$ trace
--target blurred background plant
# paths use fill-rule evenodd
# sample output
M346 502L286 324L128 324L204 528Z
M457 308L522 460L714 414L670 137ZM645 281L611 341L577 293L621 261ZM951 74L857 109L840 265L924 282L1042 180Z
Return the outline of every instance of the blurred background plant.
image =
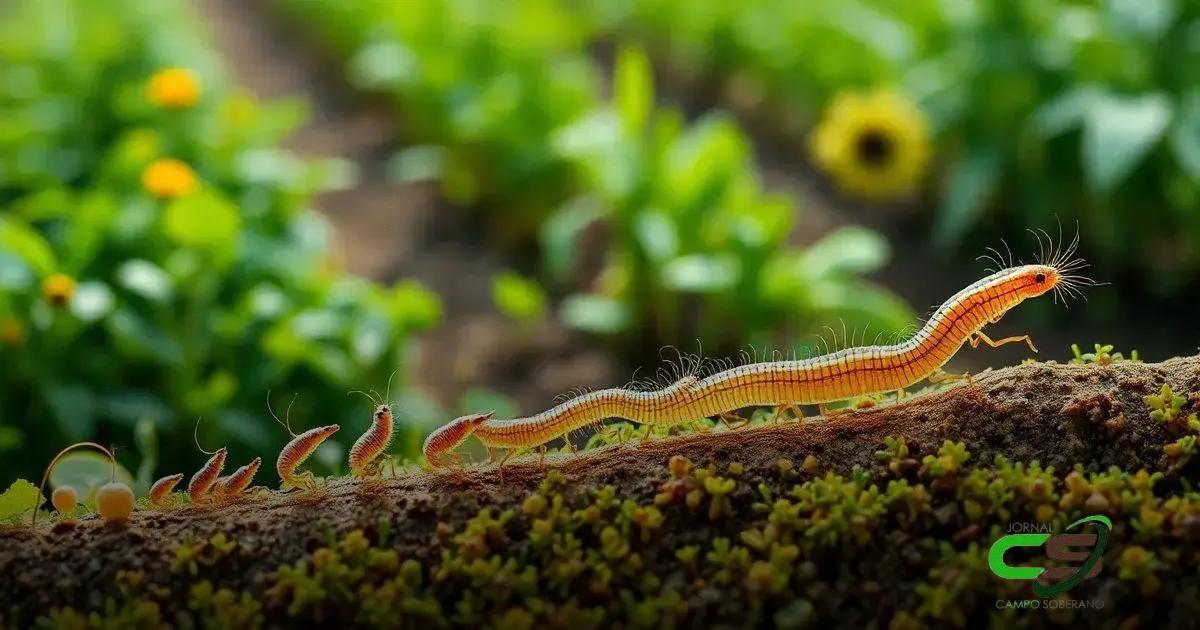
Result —
M236 462L275 450L287 438L266 413L267 392L301 394L293 414L294 424L341 422L366 425L369 412L349 403L347 390L384 386L391 371L404 368L409 335L432 326L439 320L439 299L414 282L383 286L342 274L327 242L327 225L305 205L312 194L338 170L327 164L302 162L276 148L279 139L303 119L301 103L264 104L229 88L194 14L178 1L20 0L5 4L0 22L0 338L0 478L20 474L32 477L65 442L96 439L183 471L202 457L192 444L192 425L200 417L203 444L229 444ZM153 472L153 463L139 475L144 484Z
M936 167L890 196L845 182L844 169L816 151L815 164L828 171L846 194L874 199L912 199L911 191L932 211L933 243L972 252L1004 235L1016 239L1027 226L1080 222L1085 251L1111 272L1133 272L1159 295L1177 295L1194 285L1200 261L1200 109L1196 62L1200 60L1200 4L1173 0L984 0L923 0L900 3L872 0L793 2L774 0L672 2L665 0L604 0L588 4L606 37L644 40L673 78L750 116L782 137L805 138L815 130L826 108L833 118L858 91L880 89L896 90L891 119L902 119L911 102L925 114ZM881 132L904 127L886 124L861 129L846 145L857 147L865 158L878 151ZM904 133L889 135L899 144Z
M860 278L887 262L886 241L864 230L847 230L808 253L789 244L797 210L787 197L764 193L746 135L733 120L718 114L689 125L681 114L657 104L649 58L638 48L624 48L614 68L611 103L604 98L598 67L587 49L598 28L571 4L555 0L524 0L506 3L421 0L405 3L280 0L280 4L330 41L345 61L352 84L394 98L406 123L401 142L416 145L397 153L393 171L399 179L439 176L447 199L470 204L497 225L502 242L537 243L543 262L540 276L554 289L570 293L560 307L565 324L602 336L643 356L664 345L698 340L718 355L748 345L777 348L841 322L854 329L872 323L880 333L896 332L912 322L912 313L899 299ZM603 228L598 269L580 261L596 245L584 238L597 223Z

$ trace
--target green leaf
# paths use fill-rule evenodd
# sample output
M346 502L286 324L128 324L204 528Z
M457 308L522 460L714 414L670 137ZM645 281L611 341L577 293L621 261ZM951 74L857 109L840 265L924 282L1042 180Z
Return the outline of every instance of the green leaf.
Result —
M638 243L649 260L660 263L675 257L679 248L676 226L665 213L654 210L646 210L638 213L634 218L633 229L638 239Z
M1088 185L1095 192L1103 194L1113 191L1132 171L1161 138L1171 118L1172 106L1169 98L1163 93L1154 93L1139 97L1107 96L1093 104L1086 115L1082 148L1082 162Z
M1118 31L1138 36L1148 41L1156 40L1172 25L1178 12L1176 0L1107 0L1109 14Z
M644 132L648 118L654 106L654 96L653 73L646 53L640 46L628 44L621 47L617 54L613 90L614 97L625 132L635 138Z
M632 320L628 305L616 299L584 294L576 294L565 299L561 306L561 317L569 327L595 334L612 334L622 332L628 328Z
M934 226L934 242L940 247L948 247L958 242L962 237L981 217L1002 172L1002 162L996 154L988 150L980 150L968 154L966 158L952 166L944 187L943 198Z
M35 509L41 505L44 499L40 494L38 488L31 483L23 479L18 479L10 485L4 493L0 495L0 521L11 520Z
M829 234L809 247L801 256L799 263L806 276L813 279L834 275L858 275L876 271L886 263L890 256L890 251L887 241L876 232L862 227L853 226L841 228Z
M44 277L55 272L57 267L52 248L44 237L26 224L14 218L0 216L0 249L7 251L26 263L40 276Z
M164 211L164 228L168 236L184 246L222 250L231 250L236 243L241 224L241 218L236 207L219 194L207 190L196 194L176 199Z
M1049 139L1077 128L1081 125L1087 113L1096 101L1104 97L1104 93L1100 88L1093 86L1084 86L1066 91L1042 105L1032 114L1032 127L1040 138Z
M154 302L166 302L172 295L173 291L171 278L163 269L151 262L139 259L125 261L117 270L117 280L125 288L138 295Z
M47 384L43 388L43 394L61 431L70 441L80 441L91 437L96 425L95 398L91 390L80 384L62 385Z
M491 290L493 302L500 311L510 318L521 323L535 323L545 318L547 299L545 293L537 282L510 271L506 271L493 277Z
M1179 114L1171 133L1171 146L1175 156L1181 167L1193 181L1200 183L1200 90L1192 90L1183 99Z
M673 290L696 293L713 293L730 289L738 281L741 271L740 261L733 255L711 255L695 254L676 258L667 263L661 271L664 285Z
M51 488L70 486L76 490L82 503L94 504L94 496L99 487L112 481L113 469L108 458L101 453L90 451L76 451L67 454L56 464L49 477L49 484ZM115 480L129 485L133 484L132 474L118 463L116 467Z
M480 413L493 411L496 418L511 418L517 416L518 410L514 401L510 398L487 388L474 387L468 390L461 396L459 403L459 414Z
M94 322L104 317L112 310L114 303L112 292L105 283L97 281L88 281L79 284L70 304L70 311L83 322Z
M442 174L446 157L446 152L444 147L432 145L419 145L406 148L396 153L388 162L387 171L390 180L400 183L407 183L435 179Z
M551 279L557 282L563 282L570 274L577 237L594 221L604 215L603 210L595 200L589 197L581 197L562 205L541 224L539 238L546 267Z

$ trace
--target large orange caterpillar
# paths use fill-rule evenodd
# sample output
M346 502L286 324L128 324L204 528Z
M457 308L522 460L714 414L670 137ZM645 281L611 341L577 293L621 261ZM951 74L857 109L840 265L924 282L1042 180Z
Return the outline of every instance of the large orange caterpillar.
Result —
M676 425L699 418L723 415L745 407L814 404L821 405L858 396L901 390L924 379L956 378L941 374L941 369L964 343L998 346L1022 341L1037 351L1028 335L1008 337L994 341L981 331L1023 301L1055 290L1057 295L1072 295L1090 280L1075 274L1087 264L1081 259L1072 259L1078 238L1045 264L1013 266L997 271L960 291L943 304L914 336L901 343L850 348L811 359L748 364L719 372L701 380L690 376L661 391L646 392L623 389L607 389L586 394L533 416L510 420L496 420L480 415L463 416L434 431L425 442L424 453L430 465L446 465L442 457L473 433L489 448L532 448L607 418L619 418L647 425Z

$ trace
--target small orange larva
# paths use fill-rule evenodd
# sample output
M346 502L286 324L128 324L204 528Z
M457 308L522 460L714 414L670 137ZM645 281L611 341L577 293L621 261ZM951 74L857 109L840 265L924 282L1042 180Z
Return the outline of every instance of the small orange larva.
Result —
M380 404L375 409L371 426L353 445L349 453L348 461L352 475L360 477L368 475L368 469L387 448L391 440L393 432L393 418L391 408L386 404Z
M155 482L151 487L148 494L148 499L151 505L158 507L165 507L177 504L179 499L172 493L174 489L183 479L185 475L178 473L163 477Z
M298 474L295 469L300 465L327 439L339 430L339 425L330 425L314 428L297 435L290 428L290 405L285 415L286 421L280 421L271 409L268 392L268 409L271 414L285 429L293 439L284 446L277 459L277 473L283 483L289 487L311 490L315 488L315 476L310 470Z

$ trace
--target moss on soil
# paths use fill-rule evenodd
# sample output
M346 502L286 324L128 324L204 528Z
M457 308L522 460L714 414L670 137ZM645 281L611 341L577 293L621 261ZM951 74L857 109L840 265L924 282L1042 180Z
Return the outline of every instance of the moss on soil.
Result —
M1200 493L1195 493L1195 426L1187 421L1200 404L1200 356L1157 363L1029 364L979 375L973 382L824 420L664 438L639 446L613 447L551 458L548 473L532 457L506 467L503 482L488 465L456 475L412 471L382 482L336 482L318 497L274 494L266 501L219 508L137 513L126 526L91 521L0 528L0 626L39 623L70 627L319 625L561 627L815 625L916 627L949 624L1090 622L1098 626L1187 624L1200 608ZM1103 608L1008 609L996 601L1034 599L1028 583L1000 581L986 568L987 547L1013 523L1043 523L1055 530L1089 512L1108 514L1114 525L1102 573L1059 598L1099 603Z

